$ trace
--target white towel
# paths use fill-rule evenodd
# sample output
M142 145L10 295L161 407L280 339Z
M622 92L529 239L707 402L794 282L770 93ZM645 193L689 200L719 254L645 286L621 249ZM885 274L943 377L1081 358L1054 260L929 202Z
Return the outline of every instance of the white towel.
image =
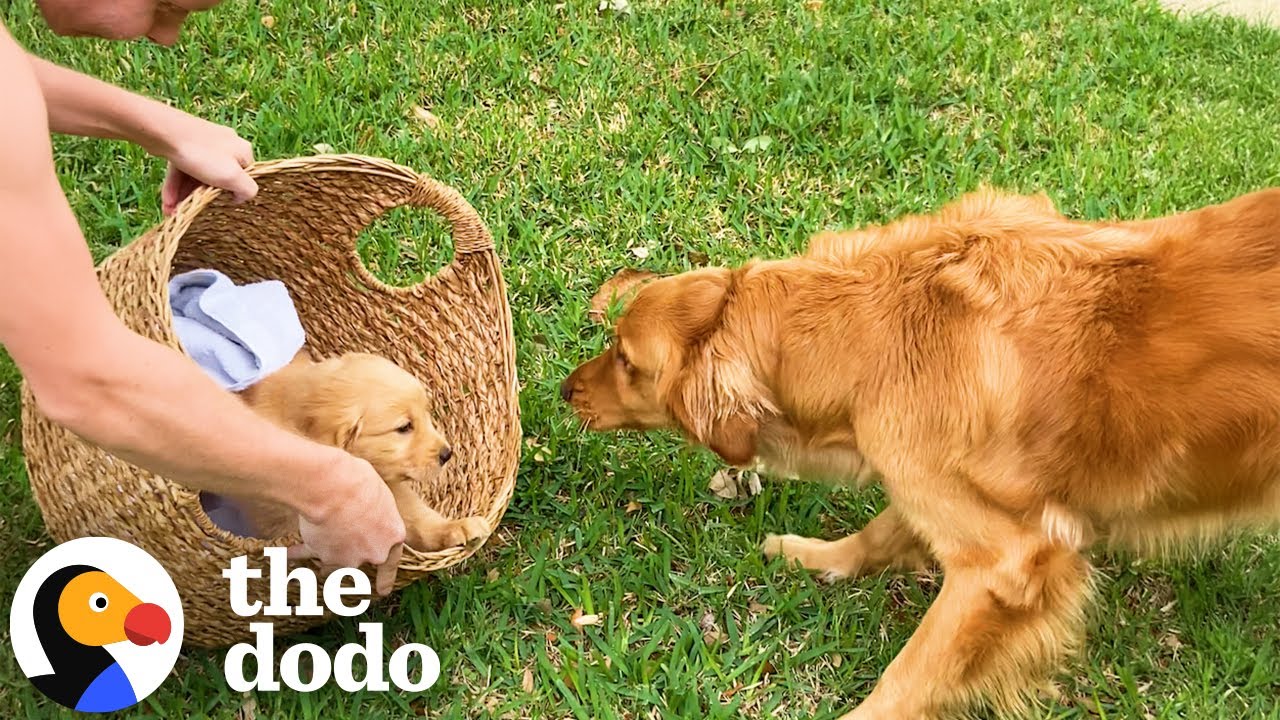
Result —
M190 357L224 388L233 391L243 390L289 363L305 342L305 334L286 286L278 281L266 281L238 286L222 273L206 269L192 271L173 277L169 285L169 301L174 317L174 328L184 349Z

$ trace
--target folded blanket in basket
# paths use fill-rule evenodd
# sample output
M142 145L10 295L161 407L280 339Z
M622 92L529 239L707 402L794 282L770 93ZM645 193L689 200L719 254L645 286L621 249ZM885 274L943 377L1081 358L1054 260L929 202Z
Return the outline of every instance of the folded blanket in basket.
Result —
M280 281L266 281L238 286L222 273L206 269L187 272L173 277L169 285L169 300L174 319L174 329L186 353L224 388L233 391L243 390L289 363L305 342L305 335L286 287Z

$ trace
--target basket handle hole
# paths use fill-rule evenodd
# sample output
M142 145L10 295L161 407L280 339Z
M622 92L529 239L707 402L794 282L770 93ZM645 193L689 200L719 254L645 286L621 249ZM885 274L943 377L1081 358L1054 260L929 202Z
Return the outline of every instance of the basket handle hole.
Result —
M397 207L388 210L368 226L357 239L357 252L365 268L380 281L390 286L410 287L420 283L443 267L451 263L454 255L453 241L447 221L427 208Z

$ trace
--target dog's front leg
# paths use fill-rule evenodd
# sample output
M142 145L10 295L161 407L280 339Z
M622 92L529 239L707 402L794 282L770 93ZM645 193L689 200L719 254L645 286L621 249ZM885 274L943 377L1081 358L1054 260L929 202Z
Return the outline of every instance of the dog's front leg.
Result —
M923 569L932 560L927 548L891 504L859 531L839 540L830 541L794 535L769 535L763 543L762 550L769 557L780 555L820 574L821 578L829 581L837 579L870 575L889 569L906 570Z
M488 536L488 526L484 518L475 516L454 520L446 518L425 503L414 491L410 484L403 482L389 484L406 528L406 544L413 549L426 552L436 551L457 546L468 546Z

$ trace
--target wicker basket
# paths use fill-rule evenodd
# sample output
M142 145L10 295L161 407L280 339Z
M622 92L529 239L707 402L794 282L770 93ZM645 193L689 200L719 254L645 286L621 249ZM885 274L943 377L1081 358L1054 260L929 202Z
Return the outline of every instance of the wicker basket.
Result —
M220 191L204 187L191 195L172 216L100 264L99 280L119 316L136 332L179 350L168 302L168 281L173 274L196 268L218 268L238 283L278 278L288 286L313 352L325 356L347 351L367 351L387 357L421 378L433 395L436 420L457 452L438 482L420 490L425 500L448 517L480 515L496 528L511 498L519 459L520 431L512 322L498 256L487 228L466 200L449 187L385 160L356 156L321 156L261 163L250 170L261 188L255 200L238 206ZM109 536L132 542L150 553L169 570L184 603L186 642L211 648L247 639L249 619L233 615L222 571L235 556L249 555L251 567L262 567L262 548L295 542L296 537L267 541L242 538L215 527L201 508L198 494L174 482L136 468L83 441L40 415L26 387L23 391L23 438L30 481L51 537L60 542L83 536ZM397 206L430 207L452 225L454 260L424 282L408 289L387 286L368 273L356 253L356 238L378 215ZM465 560L475 549L421 553L405 548L396 588ZM270 617L280 634L308 629L328 617ZM266 598L264 581L250 584L251 598Z

